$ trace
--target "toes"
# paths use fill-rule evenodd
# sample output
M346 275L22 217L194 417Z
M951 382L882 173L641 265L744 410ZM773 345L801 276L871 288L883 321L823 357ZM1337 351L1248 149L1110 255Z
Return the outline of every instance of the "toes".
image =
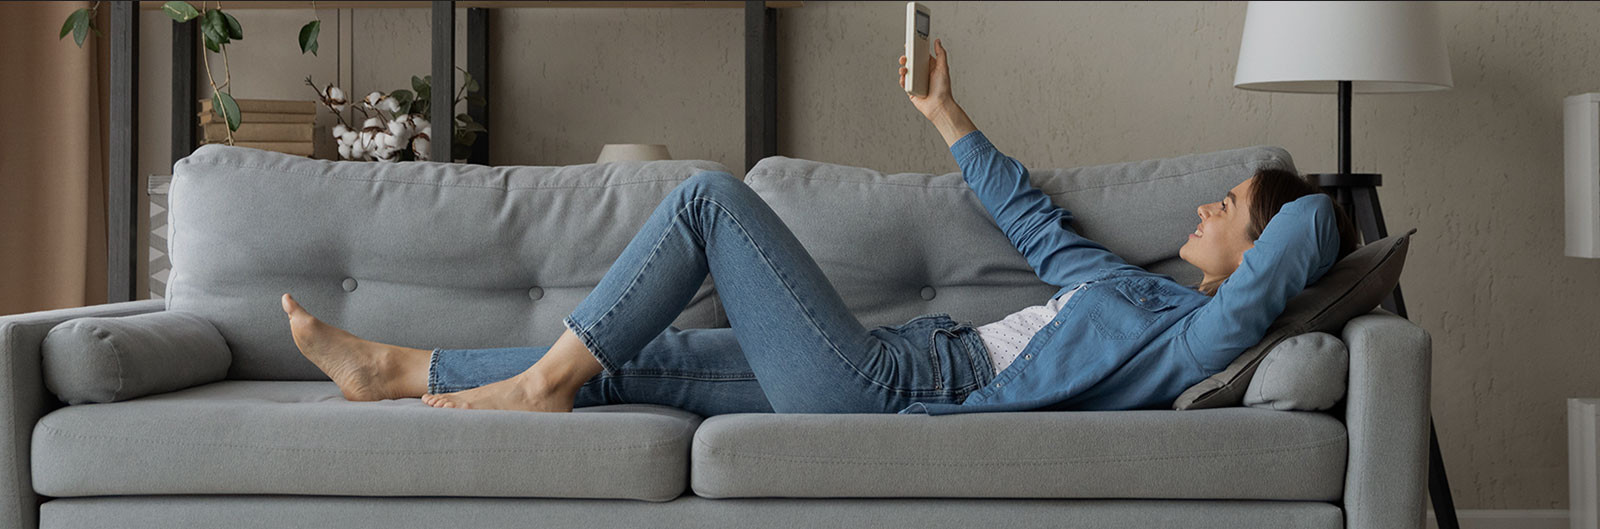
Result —
M304 310L292 297L289 293L285 293L280 300L285 313L292 316Z

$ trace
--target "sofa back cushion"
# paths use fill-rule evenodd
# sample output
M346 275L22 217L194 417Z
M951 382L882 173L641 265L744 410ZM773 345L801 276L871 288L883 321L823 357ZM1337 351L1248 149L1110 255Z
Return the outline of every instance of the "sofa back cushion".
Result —
M327 378L295 348L278 298L286 291L317 317L367 339L423 349L547 346L564 330L561 319L592 289L661 199L681 181L701 170L727 171L719 163L700 161L623 162L556 167L486 166L421 162L393 163L321 161L246 148L206 145L175 165L170 197L170 272L166 308L202 315L217 327L233 353L228 378L310 380ZM674 325L687 328L725 325L708 280Z
M750 170L745 179L777 212L809 250L854 313L868 326L897 324L918 315L939 312L982 326L1020 309L1044 303L1058 288L1042 281L997 226L958 172L939 175L906 173L885 174L875 170L782 157L767 157ZM1029 169L1030 181L1076 217L1072 227L1136 265L1192 285L1200 280L1200 271L1179 258L1178 251L1198 221L1196 206L1220 199L1228 190L1264 167L1295 170L1289 154L1281 148L1261 146L1161 159L1062 169Z

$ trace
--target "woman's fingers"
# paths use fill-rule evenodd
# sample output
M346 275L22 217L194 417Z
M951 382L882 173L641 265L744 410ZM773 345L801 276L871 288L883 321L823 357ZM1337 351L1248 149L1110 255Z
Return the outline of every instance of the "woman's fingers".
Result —
M904 65L907 63L907 57L903 55L899 57L899 64Z

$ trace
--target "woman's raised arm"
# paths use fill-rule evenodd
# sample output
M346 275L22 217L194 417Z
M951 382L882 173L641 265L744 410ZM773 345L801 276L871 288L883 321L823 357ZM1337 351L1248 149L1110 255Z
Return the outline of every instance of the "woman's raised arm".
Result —
M931 63L928 96L908 95L911 101L935 126L944 138L962 172L964 179L1014 246L1019 250L1042 280L1050 284L1064 287L1082 282L1088 275L1100 270L1133 266L1098 243L1076 233L1069 225L1072 220L1071 213L1053 204L1049 197L1030 183L1026 168L1016 160L999 152L975 126L951 95L947 54L937 38ZM900 81L903 88L907 70L901 67ZM900 63L905 65L906 57L901 56Z

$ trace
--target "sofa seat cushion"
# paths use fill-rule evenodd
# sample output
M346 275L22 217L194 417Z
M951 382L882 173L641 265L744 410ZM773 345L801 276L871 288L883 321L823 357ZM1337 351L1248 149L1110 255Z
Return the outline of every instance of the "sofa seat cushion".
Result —
M1326 413L1236 407L1189 411L1163 410L995 413L936 416L885 414L801 415L730 414L707 418L695 432L690 485L697 495L714 498L749 497L1143 498L1293 500L1336 501L1342 496L1347 445L1346 430L1340 421Z
M332 382L228 381L123 402L63 407L43 417L34 429L32 466L36 492L49 496L204 494L246 494L599 498L665 501L681 495L686 488L689 445L699 417L673 408L649 405L619 405L582 408L568 414L430 408L415 398L358 403L344 400Z

